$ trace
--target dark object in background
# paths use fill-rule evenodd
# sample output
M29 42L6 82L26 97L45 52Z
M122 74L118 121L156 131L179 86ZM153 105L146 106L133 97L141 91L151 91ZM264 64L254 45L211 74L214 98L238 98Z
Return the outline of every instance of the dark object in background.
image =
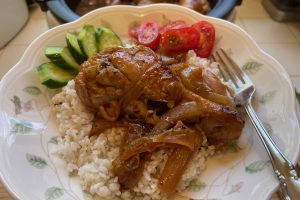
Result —
M79 18L80 17L75 11L77 6L80 2L80 0L36 0L36 2L40 3L40 4L44 11L46 7L61 23L71 22ZM240 5L242 1L243 0L208 0L209 4L210 2L211 10L206 14L209 16L226 19L230 14L233 10L236 5Z
M76 13L81 16L93 10L98 8L103 7L114 5L131 5L138 6L154 4L159 3L166 3L177 4L194 10L202 14L206 14L211 10L209 1L207 0L104 0L81 0L76 6L76 8L71 10L75 10Z
M104 0L106 1L100 0L82 0L76 5L75 9L73 8L72 10L75 10L76 13L81 16L93 10L98 8L103 7L114 5L132 5L136 6L153 4L158 3L168 3L184 5L185 7L189 7L201 13L205 14L211 9L207 0ZM68 5L68 0L67 3Z
M283 22L292 21L300 21L300 0L263 0L262 3L265 9L272 18L273 19L277 21Z
M30 6L36 2L33 0L26 0L27 5Z

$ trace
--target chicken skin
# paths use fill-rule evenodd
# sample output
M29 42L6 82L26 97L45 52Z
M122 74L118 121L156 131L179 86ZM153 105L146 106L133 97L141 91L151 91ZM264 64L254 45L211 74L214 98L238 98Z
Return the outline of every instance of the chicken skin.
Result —
M95 117L91 135L96 135L109 128L120 127L124 129L124 141L119 155L114 162L114 172L123 188L133 188L137 183L143 172L145 162L152 152L162 148L173 149L159 179L159 187L164 194L170 195L175 189L178 182L195 150L201 146L204 133L209 143L218 147L226 146L239 138L244 126L244 122L233 103L230 90L214 73L202 66L193 65L183 60L173 65L167 65L160 60L162 56L158 55L149 48L142 46L136 46L128 48L118 47L109 48L99 53L94 54L91 58L82 64L81 69L75 80L75 89L81 101L86 107L95 112ZM175 168L171 165L176 160L181 163Z

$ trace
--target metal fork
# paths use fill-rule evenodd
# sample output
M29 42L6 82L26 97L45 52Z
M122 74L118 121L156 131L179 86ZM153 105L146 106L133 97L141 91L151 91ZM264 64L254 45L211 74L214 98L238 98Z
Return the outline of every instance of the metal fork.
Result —
M219 49L211 56L213 60L219 63L219 69L221 74L226 81L232 81L233 89L235 93L234 98L236 105L244 108L249 117L261 140L269 156L275 173L279 181L281 194L286 200L289 199L296 200L300 199L300 180L297 175L295 168L293 165L279 149L273 141L259 119L254 110L251 103L253 96L255 92L255 87L250 79L239 67L233 60L223 49Z

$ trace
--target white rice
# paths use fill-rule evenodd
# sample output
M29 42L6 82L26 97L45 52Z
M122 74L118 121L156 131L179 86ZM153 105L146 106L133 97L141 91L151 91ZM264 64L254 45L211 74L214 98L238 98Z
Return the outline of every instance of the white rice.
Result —
M92 126L93 114L85 108L79 99L74 88L75 82L72 80L63 88L61 92L53 97L52 101L54 105L54 111L55 111L60 135L57 153L66 163L66 168L70 173L78 175L81 183L82 189L96 196L100 199L141 199L145 200L158 199L163 199L157 187L159 175L168 157L168 151L163 149L153 153L150 159L146 163L143 175L136 186L131 191L121 190L117 177L112 174L112 161L118 156L121 139L123 134L122 129L114 129L108 130L98 136L88 137ZM206 139L200 148L194 155L190 162L177 187L177 191L183 191L191 182L200 177L201 172L205 169L205 163L207 158L215 152L212 146L207 146ZM189 62L196 64L199 63L210 66L206 59L197 60L191 51Z
M220 74L219 73L218 63L216 62L212 62L209 60L205 58L203 58L197 57L196 53L192 50L189 50L186 56L186 59L188 64L196 66L201 67L208 69L213 73L216 75Z

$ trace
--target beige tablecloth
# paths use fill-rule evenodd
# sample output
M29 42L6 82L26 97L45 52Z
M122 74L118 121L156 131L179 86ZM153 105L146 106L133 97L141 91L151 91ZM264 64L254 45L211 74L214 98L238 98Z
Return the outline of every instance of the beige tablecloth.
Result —
M13 200L13 199L7 191L5 187L3 186L1 182L0 183L0 199L3 200Z

